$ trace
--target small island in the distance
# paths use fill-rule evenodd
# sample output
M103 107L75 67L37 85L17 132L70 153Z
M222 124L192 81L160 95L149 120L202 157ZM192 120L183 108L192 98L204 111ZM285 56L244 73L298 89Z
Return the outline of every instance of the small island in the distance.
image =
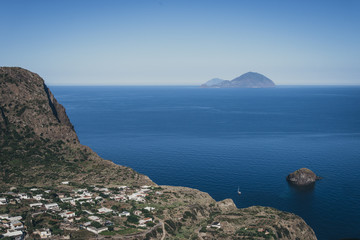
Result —
M275 83L264 75L254 72L248 72L232 80L225 80L217 78L212 79L201 85L201 87L206 88L268 88L275 87Z

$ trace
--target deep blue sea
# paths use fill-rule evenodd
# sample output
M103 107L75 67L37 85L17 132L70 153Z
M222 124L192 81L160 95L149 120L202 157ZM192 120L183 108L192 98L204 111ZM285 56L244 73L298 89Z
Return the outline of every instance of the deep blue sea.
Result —
M331 87L290 87L284 86L268 89L206 89L195 87L67 87L54 86L50 88L60 103L64 105L82 144L88 145L102 157L119 164L131 167L139 172L148 175L156 184L188 186L207 192L217 200L232 198L238 207L246 207L254 205L270 206L299 215L312 227L320 240L328 240L355 237L360 238L360 87L347 87L343 86ZM316 183L315 188L304 191L297 190L288 185L285 179L290 172L305 166L324 178ZM236 195L238 186L242 192L241 196Z

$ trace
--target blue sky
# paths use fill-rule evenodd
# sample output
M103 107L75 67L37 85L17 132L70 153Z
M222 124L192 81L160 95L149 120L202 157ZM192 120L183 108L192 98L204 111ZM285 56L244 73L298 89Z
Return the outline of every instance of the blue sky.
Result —
M254 71L264 74L279 84L311 85L332 84L360 84L360 1L341 0L337 1L315 1L245 0L241 1L181 0L147 0L89 1L1 0L0 29L0 66L19 66L40 74L49 85L198 85L212 78L217 77L230 80L248 71Z

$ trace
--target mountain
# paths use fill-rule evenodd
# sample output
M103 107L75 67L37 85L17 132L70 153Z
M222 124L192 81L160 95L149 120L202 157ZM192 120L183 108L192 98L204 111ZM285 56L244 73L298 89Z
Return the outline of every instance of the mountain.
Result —
M231 198L217 202L208 194L198 190L184 187L158 186L147 177L127 167L117 165L101 158L89 148L81 144L63 106L55 98L40 76L27 70L16 67L0 67L0 196L2 200L0 208L0 218L6 215L19 216L25 227L25 233L32 239L37 237L36 229L49 228L55 239L63 239L65 235L73 239L100 239L106 236L113 239L215 239L250 239L256 235L256 239L317 239L314 232L299 216L267 207L255 206L238 210ZM71 224L58 216L59 212L43 209L39 211L28 205L39 201L32 198L36 193L41 193L45 203L57 203L61 209L74 212L79 220L73 219ZM84 230L83 223L90 221L93 227L109 229L103 235ZM74 198L86 192L91 199L82 205ZM91 222L89 211L96 212L103 222ZM140 218L134 214L139 211L142 220L152 218L151 222L140 226L136 224ZM119 216L119 211L131 211L131 216L124 218ZM61 202L70 197L75 204ZM104 209L114 211L106 214L98 213ZM155 209L149 211L143 210L146 205ZM5 231L1 227L0 238ZM115 200L116 196L126 200ZM105 224L114 224L111 228ZM20 199L19 195L28 197Z
M155 184L147 177L137 173L131 169L123 167L102 159L88 147L81 145L63 106L59 104L41 77L36 74L21 68L0 67L0 166L0 185L13 184L20 184L25 186L35 184L39 185L55 183L61 181L84 181L90 183L131 182L136 181L146 184Z
M214 78L210 80L203 84L202 87L211 87L215 85L217 85L224 81L223 79L218 78Z
M248 72L230 81L228 80L224 80L220 82L213 84L210 85L206 83L200 86L203 87L224 88L266 88L275 87L275 83L271 80L263 75L255 72Z

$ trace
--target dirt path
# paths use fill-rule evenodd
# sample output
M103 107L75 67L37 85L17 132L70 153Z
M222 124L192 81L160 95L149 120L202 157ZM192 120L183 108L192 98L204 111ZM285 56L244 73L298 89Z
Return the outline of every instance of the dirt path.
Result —
M197 229L196 229L195 233L197 234L199 239L202 240L203 240L202 236L200 235L200 231L202 227L201 226Z
M164 240L166 236L166 232L164 222L160 221L160 222L162 225L163 234L161 240Z
M143 237L147 234L151 232L162 225L164 232L164 223L160 221L158 224L149 229L145 231L135 233L126 235L114 235L110 237L113 239L134 239L134 237ZM97 235L96 239L104 239L109 237L110 236ZM165 237L165 231L161 239L163 240Z

